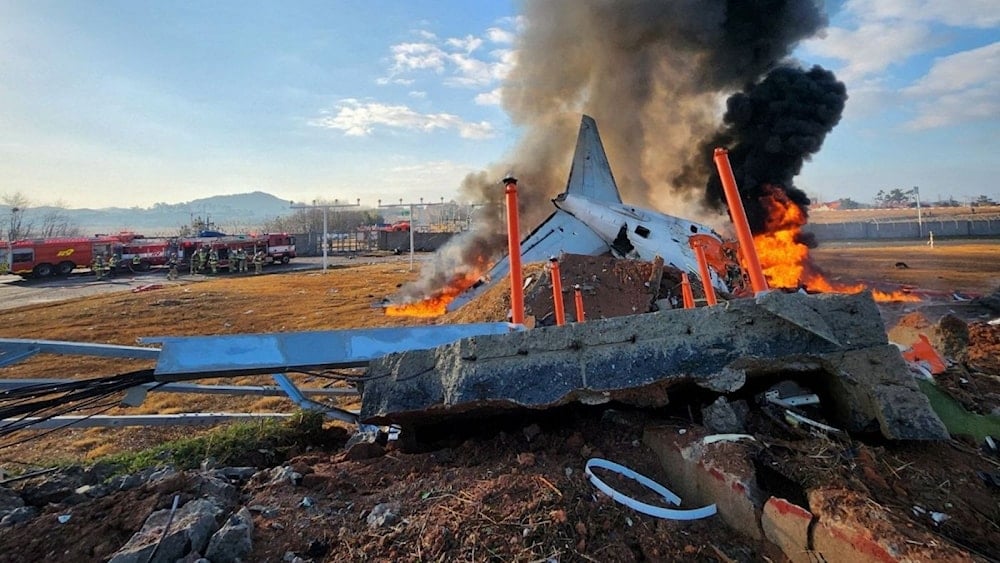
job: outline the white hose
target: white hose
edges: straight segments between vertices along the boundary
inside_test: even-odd
[[[592,484],[615,501],[641,513],[660,518],[675,520],[692,520],[704,518],[716,514],[717,509],[715,504],[696,509],[671,509],[647,504],[627,496],[610,487],[593,473],[592,468],[598,467],[613,471],[634,480],[663,497],[670,504],[680,506],[682,500],[674,493],[654,481],[623,466],[601,458],[592,458],[586,462],[585,472]]]

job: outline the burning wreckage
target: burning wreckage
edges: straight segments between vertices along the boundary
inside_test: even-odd
[[[870,292],[812,295],[801,292],[768,291],[764,273],[777,267],[768,255],[756,256],[761,236],[752,239],[724,149],[714,155],[729,199],[740,244],[726,242],[708,226],[623,203],[593,118],[583,116],[566,191],[553,200],[557,210],[522,241],[510,235],[511,253],[491,267],[485,284],[465,275],[462,286],[431,297],[437,307],[475,307],[475,300],[506,275],[515,281],[511,293],[514,324],[488,323],[337,331],[144,339],[160,349],[19,340],[0,340],[0,366],[13,364],[40,352],[157,359],[157,368],[114,377],[112,390],[129,391],[126,404],[139,404],[148,388],[164,385],[178,391],[186,380],[313,369],[368,366],[359,386],[363,401],[359,413],[322,405],[307,398],[285,375],[274,375],[280,389],[302,407],[324,409],[332,418],[369,425],[401,425],[408,439],[458,418],[471,418],[579,403],[588,405],[614,403],[648,408],[666,406],[676,391],[694,387],[738,399],[780,376],[799,380],[824,397],[824,412],[833,416],[833,424],[849,432],[876,432],[889,439],[932,440],[947,438],[947,431],[913,381],[897,347],[890,345]],[[658,301],[663,311],[524,330],[521,262],[545,261],[555,256],[594,256],[610,252],[627,260],[651,261],[649,288],[656,295],[665,277],[680,277],[686,308],[674,309],[671,300]],[[32,402],[19,402],[15,419],[3,420],[3,433],[100,419],[87,415],[74,420],[57,417],[31,418]],[[719,305],[695,308],[688,275],[700,284],[706,303],[714,303],[716,290],[728,300]],[[43,382],[32,393],[84,392],[79,384]],[[816,428],[832,428],[788,409],[783,416]],[[775,192],[773,200],[784,218],[796,207]],[[409,304],[389,306],[387,313],[405,314]],[[812,285],[821,275],[798,266]],[[553,294],[556,309],[562,309],[560,290]],[[510,179],[507,188],[516,194],[516,180]],[[577,321],[584,320],[578,299]],[[631,313],[648,312],[634,305]]]
[[[714,303],[716,291],[731,298],[721,306],[693,308],[693,298],[681,310],[662,300],[660,311],[494,335],[475,336],[434,348],[389,354],[372,362],[362,389],[361,421],[375,425],[399,424],[410,434],[446,427],[456,420],[578,403],[590,405],[610,403],[640,407],[665,407],[674,391],[692,387],[739,398],[780,376],[805,381],[812,390],[820,391],[837,425],[848,432],[879,433],[889,439],[934,440],[947,438],[947,431],[914,382],[898,349],[889,343],[872,293],[861,286],[834,287],[805,261],[797,266],[799,274],[818,290],[847,293],[810,294],[768,289],[764,275],[780,268],[773,256],[755,256],[762,237],[751,237],[724,150],[715,155],[729,199],[740,244],[726,241],[708,226],[623,203],[593,118],[583,116],[566,191],[552,200],[557,210],[506,256],[497,262],[484,278],[464,291],[449,288],[443,294],[454,299],[444,304],[450,312],[469,305],[507,275],[513,281],[511,303],[518,303],[522,280],[519,263],[552,261],[554,311],[562,309],[557,256],[602,255],[652,262],[653,278],[643,283],[656,293],[664,270],[687,282],[689,274],[697,280],[707,303]],[[783,222],[800,226],[797,208],[775,188],[770,203]],[[792,409],[782,415],[815,428],[832,428],[801,416]],[[392,314],[405,314],[407,305],[395,305]],[[430,310],[418,302],[412,306],[417,312]],[[428,299],[441,306],[441,292]],[[517,180],[507,178],[508,194]]]
[[[280,388],[299,405],[359,426],[348,447],[385,438],[385,427],[400,428],[401,443],[418,446],[507,415],[518,417],[574,405],[610,405],[659,410],[702,404],[701,421],[710,434],[667,427],[647,428],[643,440],[657,454],[672,482],[689,501],[713,503],[697,511],[654,508],[623,499],[595,475],[591,467],[630,473],[608,460],[590,459],[586,471],[594,485],[628,506],[664,517],[686,519],[718,514],[728,525],[754,539],[766,535],[792,559],[808,550],[850,557],[883,548],[835,540],[844,533],[811,497],[794,505],[766,495],[751,477],[718,468],[707,446],[715,441],[751,440],[744,422],[751,404],[791,431],[837,438],[849,433],[903,441],[945,440],[949,433],[916,384],[898,348],[890,343],[872,292],[810,294],[803,291],[767,290],[767,282],[785,285],[767,270],[777,267],[770,255],[754,256],[760,238],[748,240],[749,228],[737,228],[742,244],[727,242],[705,225],[622,204],[593,119],[584,116],[566,192],[553,201],[558,210],[522,241],[514,239],[512,255],[530,263],[560,256],[549,274],[554,308],[561,308],[557,266],[616,259],[594,258],[609,252],[647,268],[629,270],[631,287],[642,286],[649,304],[666,284],[699,286],[708,306],[695,307],[691,289],[686,287],[683,309],[669,299],[658,301],[660,311],[648,312],[619,294],[605,296],[620,305],[619,316],[585,319],[578,307],[574,323],[526,329],[526,325],[502,323],[454,324],[402,328],[147,339],[159,349],[36,341],[0,340],[0,365],[9,365],[41,352],[156,359],[156,368],[104,379],[99,392],[127,392],[126,400],[136,405],[149,389],[180,391],[187,380],[247,374],[271,374]],[[365,366],[366,374],[359,380],[361,411],[349,411],[311,400],[281,372]],[[511,275],[513,293],[523,289],[519,261],[503,258],[490,269],[489,282],[449,293],[448,309],[473,308]],[[22,429],[61,426],[74,421],[27,418],[34,406],[17,397],[18,412],[0,426],[4,435]],[[86,382],[45,383],[31,390],[36,397],[59,392],[64,398],[89,393]],[[802,518],[802,537],[790,538],[775,514]],[[632,477],[679,505],[676,495],[636,473]],[[747,459],[750,445],[725,443],[732,458]],[[541,281],[527,298],[537,315],[542,309]],[[724,152],[715,156],[726,183]],[[795,205],[775,207],[788,219]],[[941,546],[931,556],[955,555]],[[744,273],[756,259],[762,271]],[[722,302],[711,306],[714,290]],[[615,290],[593,286],[591,293]]]

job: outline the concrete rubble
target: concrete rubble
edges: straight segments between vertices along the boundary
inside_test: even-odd
[[[432,425],[461,416],[478,416],[521,409],[544,409],[573,403],[598,404],[614,401],[640,407],[663,407],[680,385],[691,384],[721,394],[739,392],[752,378],[793,376],[809,381],[812,388],[821,388],[836,416],[835,423],[849,432],[878,432],[890,439],[935,440],[948,438],[946,429],[912,379],[897,347],[889,345],[880,314],[870,295],[812,295],[772,292],[754,298],[735,300],[719,306],[670,310],[463,340],[433,349],[393,354],[371,363],[362,392],[361,419],[370,424]]]

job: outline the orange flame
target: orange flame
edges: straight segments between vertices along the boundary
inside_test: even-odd
[[[486,262],[482,259],[477,259],[478,265],[467,272],[455,274],[445,287],[436,291],[429,296],[417,301],[395,305],[390,305],[385,308],[385,315],[390,316],[401,316],[427,318],[432,318],[444,315],[447,311],[447,305],[459,295],[480,281],[484,272],[487,268],[482,265]]]
[[[761,198],[768,210],[764,233],[755,235],[754,242],[764,274],[771,288],[803,288],[815,292],[859,293],[867,288],[864,284],[842,284],[829,281],[811,260],[808,246],[801,242],[801,229],[806,223],[806,218],[801,208],[789,199],[786,193],[779,186],[765,186],[766,195]],[[873,296],[876,301],[920,301],[920,297],[901,291],[888,292],[873,290]]]

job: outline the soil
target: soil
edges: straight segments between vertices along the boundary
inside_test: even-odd
[[[254,561],[281,561],[290,552],[313,561],[377,560],[620,561],[728,561],[783,560],[773,547],[737,536],[716,518],[680,523],[640,515],[598,494],[582,472],[587,459],[603,456],[669,486],[654,454],[640,442],[644,427],[669,423],[696,430],[700,407],[715,398],[679,396],[671,408],[655,412],[610,410],[606,407],[571,408],[512,421],[487,420],[452,437],[405,452],[393,441],[376,458],[352,459],[338,447],[299,453],[290,462],[305,476],[300,486],[253,483],[244,488],[241,503],[278,510],[254,511]],[[136,337],[311,330],[505,319],[509,306],[502,283],[486,292],[478,301],[437,321],[385,316],[375,304],[418,275],[394,264],[375,264],[311,273],[216,278],[197,283],[182,282],[139,293],[118,293],[0,311],[0,336],[135,345]],[[867,435],[845,439],[811,436],[780,425],[754,407],[749,418],[750,429],[766,446],[755,463],[761,487],[794,500],[816,487],[840,486],[884,507],[919,539],[929,534],[986,558],[1000,552],[1000,492],[986,483],[978,472],[998,471],[1000,460],[960,441],[928,444],[889,443]],[[40,517],[0,532],[0,561],[105,561],[135,531],[152,508],[167,508],[174,493],[186,490],[182,480],[74,505],[48,507]],[[28,441],[0,449],[0,467],[15,471],[57,460],[84,461],[115,451],[139,448],[202,431],[186,428],[66,430],[45,435],[25,432],[3,439]],[[647,267],[595,258],[562,265],[567,318],[574,319],[571,286],[590,282],[587,316],[610,316],[652,305]],[[139,409],[112,409],[109,414],[209,411],[292,411],[287,399],[152,394]],[[69,357],[40,356],[0,371],[2,378],[93,377],[148,367],[148,363]],[[970,346],[963,367],[975,375],[978,395],[998,392],[998,334],[970,310]],[[950,290],[983,293],[1000,284],[983,261],[973,260],[972,270],[938,270],[942,276],[955,276]],[[526,299],[539,323],[550,316],[551,289],[542,266],[531,266],[527,275],[538,276]],[[378,504],[398,502],[398,522],[371,528],[365,519]],[[867,249],[852,267],[849,252],[841,249],[832,262],[844,270],[874,275]],[[248,376],[226,381],[262,384],[268,379]],[[927,516],[932,510],[950,517],[938,525]],[[665,274],[660,290],[675,288],[675,280]],[[945,295],[924,302],[934,307],[949,302]],[[614,482],[621,489],[643,496],[627,482]],[[69,523],[59,525],[55,515],[72,513]],[[895,250],[885,249],[886,262]]]

